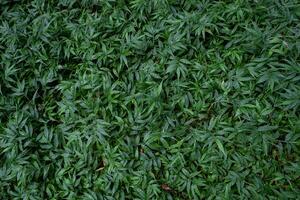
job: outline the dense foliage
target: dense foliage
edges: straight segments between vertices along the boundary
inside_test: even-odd
[[[46,0],[1,0],[0,9],[0,199],[249,199],[295,199],[300,192],[300,3],[296,0],[224,0],[220,1],[204,0]]]

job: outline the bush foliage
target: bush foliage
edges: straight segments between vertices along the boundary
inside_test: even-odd
[[[166,199],[296,199],[300,193],[300,54],[300,3],[296,0],[224,0],[220,1],[204,0],[47,0],[0,0],[0,103],[0,199]]]

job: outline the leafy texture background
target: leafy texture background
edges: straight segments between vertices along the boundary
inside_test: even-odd
[[[0,6],[0,199],[7,199],[251,199],[295,199],[300,193],[300,149],[300,65],[300,6],[298,0],[241,0],[229,1],[191,0],[187,1],[169,0],[48,0],[23,0],[15,1],[1,0]]]

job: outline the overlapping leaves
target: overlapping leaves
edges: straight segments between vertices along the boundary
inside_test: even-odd
[[[0,149],[1,153],[0,178],[0,199],[234,199],[238,198],[273,199],[296,198],[300,191],[299,141],[300,70],[299,62],[300,48],[299,19],[300,4],[295,0],[284,1],[274,0],[252,1],[214,1],[136,0],[132,1],[96,0],[71,0],[47,1],[36,0],[32,1],[0,1]]]

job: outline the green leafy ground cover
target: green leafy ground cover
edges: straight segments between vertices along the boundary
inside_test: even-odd
[[[300,3],[296,0],[242,0],[228,1],[192,0],[188,1],[170,0],[32,0],[15,1],[1,0],[0,15],[0,172],[0,199],[296,199],[300,194],[300,64]]]

